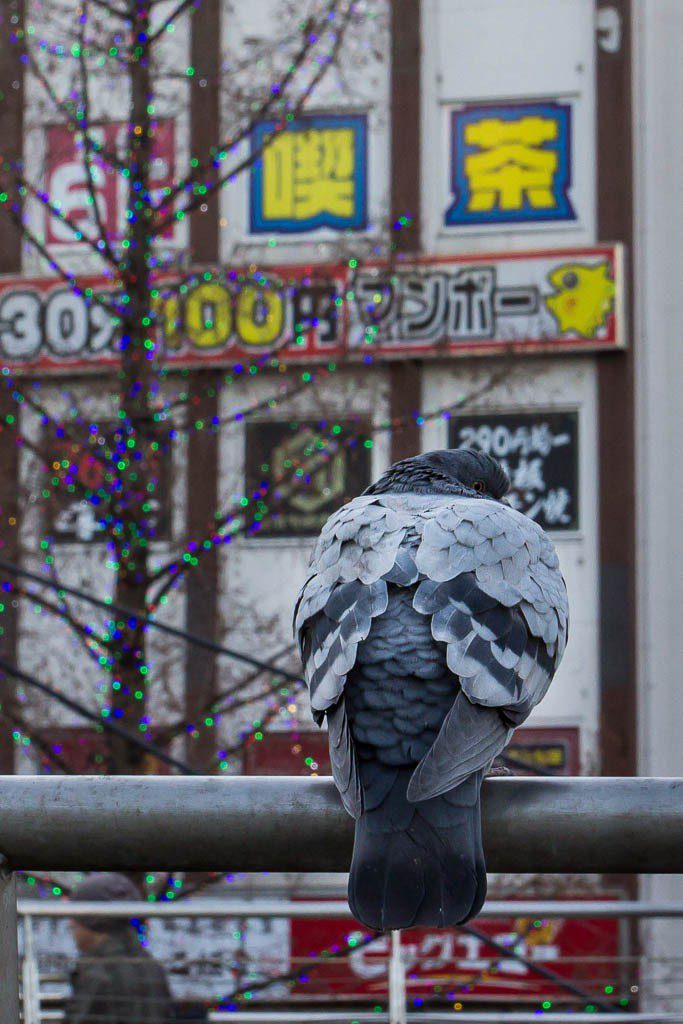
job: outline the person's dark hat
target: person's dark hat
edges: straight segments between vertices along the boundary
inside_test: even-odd
[[[123,875],[115,873],[96,873],[88,876],[74,888],[69,899],[74,902],[108,902],[126,900],[140,901],[141,897],[140,892],[131,880]],[[127,919],[93,916],[77,918],[85,927],[98,932],[110,932],[118,930],[129,925]]]

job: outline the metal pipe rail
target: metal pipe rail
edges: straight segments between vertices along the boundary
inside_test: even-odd
[[[346,901],[254,899],[222,898],[203,898],[152,904],[142,900],[104,903],[83,901],[20,899],[17,904],[19,915],[24,918],[24,952],[22,968],[22,999],[25,1024],[64,1020],[63,1011],[46,1009],[44,1003],[59,998],[40,992],[40,983],[32,936],[32,921],[37,918],[73,918],[94,916],[126,919],[207,918],[352,918]],[[488,901],[478,916],[490,919],[515,917],[612,918],[683,917],[683,902],[590,900],[545,901],[520,900],[516,901]],[[394,1014],[362,1013],[298,1009],[289,1011],[264,1011],[257,1007],[246,1011],[212,1011],[208,1018],[212,1022],[243,1020],[256,1024],[281,1021],[287,1024],[326,1021],[360,1024],[362,1020],[387,1021],[408,1024],[413,1020],[425,1020],[425,1014],[407,1013],[404,982],[405,969],[398,933],[392,933],[391,967],[403,977],[395,992],[390,984]],[[458,1012],[458,1020],[474,1022],[492,1020],[501,1024],[521,1024],[538,1019],[538,1013],[517,1013],[506,1010],[490,1014],[466,1010]],[[612,1021],[647,1021],[681,1019],[667,1014],[662,1017],[615,1011],[607,1015],[591,1013],[590,1020],[605,1018]],[[545,1012],[542,1019],[562,1021],[576,1020],[577,1015],[551,1014]],[[437,1019],[453,1019],[453,1012],[433,1011],[429,1014],[430,1024],[436,1012]]]
[[[276,918],[325,919],[353,918],[346,900],[307,900],[222,899],[200,898],[167,902],[119,901],[112,903],[80,901],[18,899],[17,904],[19,916],[56,918],[101,917],[131,919],[174,918],[229,918],[252,917],[271,919]],[[491,919],[507,919],[516,917],[594,919],[635,918],[683,918],[683,902],[588,900],[550,900],[487,901],[477,917]]]
[[[332,780],[325,778],[256,777],[56,777],[1,776],[0,781],[0,853],[5,871],[0,871],[0,1024],[18,1024],[17,938],[14,869],[57,870],[332,871],[349,868],[354,825],[341,806]],[[486,780],[482,793],[483,834],[489,870],[500,872],[666,873],[683,871],[683,779],[595,778],[504,778]]]
[[[343,810],[331,778],[250,777],[0,776],[0,851],[11,869],[44,870],[124,870],[345,871],[349,866],[353,839],[353,822]],[[683,779],[601,778],[493,778],[483,784],[483,830],[488,868],[492,872],[675,873],[683,871]]]
[[[584,1018],[592,1024],[666,1024],[681,1024],[680,1014],[618,1013],[587,1013],[515,1012],[470,1012],[464,1010],[456,1012],[433,1012],[408,1013],[405,1017],[407,1024],[480,1024],[570,1024]],[[385,1013],[321,1012],[308,1013],[299,1011],[285,1012],[261,1012],[257,1010],[245,1012],[213,1012],[208,1016],[211,1024],[294,1024],[375,1024],[390,1024],[390,1015]]]
[[[25,1024],[64,1020],[63,1011],[46,1009],[44,1002],[56,998],[40,992],[40,981],[32,942],[32,921],[37,918],[75,918],[92,916],[129,919],[244,918],[353,919],[347,902],[340,900],[312,900],[221,898],[201,898],[151,904],[142,900],[104,903],[83,901],[18,899],[18,913],[24,920],[24,952],[22,970],[22,999]],[[208,1019],[213,1024],[225,1021],[248,1021],[252,1024],[267,1024],[280,1021],[284,1024],[316,1024],[321,1021],[361,1024],[363,1020],[401,1024],[424,1021],[427,1015],[406,1013],[405,966],[398,934],[393,932],[389,974],[390,1014],[386,1014],[308,1010],[299,1008],[288,1011],[264,1011],[257,1007],[246,1011],[211,1011]],[[518,917],[563,918],[674,918],[683,917],[683,902],[588,900],[557,901],[487,901],[478,917],[490,919]],[[516,1014],[506,1010],[492,1015],[460,1010],[456,1019],[474,1024],[491,1020],[499,1024],[525,1024],[538,1019],[538,1013]],[[596,1017],[616,1022],[670,1020],[672,1016],[656,1017],[616,1011]],[[543,1020],[568,1022],[578,1017],[544,1012]],[[429,1012],[429,1024],[440,1018]],[[442,1019],[453,1020],[452,1011]],[[597,1014],[590,1013],[591,1022]]]
[[[463,1010],[455,1012],[408,1012],[405,1016],[406,1024],[482,1024],[560,1024],[574,1024],[582,1018],[592,1024],[681,1024],[680,1013],[631,1013],[627,1012],[601,1013],[524,1012],[507,1011],[485,1012]],[[210,1011],[207,1019],[212,1024],[391,1024],[391,1018],[389,1013],[364,1012],[310,1011],[297,1008],[290,1011],[277,1012],[245,1011]],[[44,1023],[50,1021],[60,1022],[66,1018],[62,1010],[43,1010],[40,1014],[40,1021]]]

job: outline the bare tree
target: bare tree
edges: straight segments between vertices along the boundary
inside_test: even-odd
[[[187,107],[186,83],[201,71],[178,62],[181,51],[166,44],[191,24],[197,4],[164,0],[85,0],[79,5],[55,0],[44,23],[44,5],[29,2],[21,31],[19,0],[7,0],[10,44],[20,48],[34,96],[29,134],[48,125],[66,129],[77,147],[85,189],[85,210],[74,216],[44,186],[45,170],[39,149],[30,141],[26,155],[4,154],[1,178],[6,199],[0,209],[22,232],[34,268],[46,267],[85,298],[97,320],[111,325],[118,340],[115,394],[102,406],[84,400],[84,388],[67,380],[58,409],[29,380],[12,380],[12,392],[37,429],[23,431],[19,415],[12,423],[25,451],[25,508],[37,508],[66,490],[96,505],[114,578],[112,603],[125,609],[99,622],[86,602],[58,589],[70,576],[47,537],[37,546],[42,524],[33,520],[34,549],[51,567],[53,588],[24,583],[17,592],[71,633],[75,647],[70,672],[83,674],[90,662],[108,676],[107,699],[111,718],[144,735],[148,697],[163,698],[167,723],[161,738],[168,740],[193,725],[169,681],[183,664],[182,640],[156,647],[149,672],[150,638],[145,616],[160,612],[216,544],[248,532],[331,459],[343,444],[370,442],[363,422],[342,441],[328,429],[316,450],[305,451],[283,472],[270,472],[267,490],[246,510],[240,499],[215,510],[203,536],[186,537],[177,529],[170,556],[155,565],[149,550],[159,533],[157,497],[163,471],[160,456],[171,449],[171,438],[192,430],[191,390],[168,381],[164,345],[188,274],[193,275],[192,257],[167,244],[167,232],[203,216],[208,204],[263,152],[244,145],[264,119],[275,125],[264,146],[302,112],[332,70],[352,97],[346,67],[362,62],[383,28],[372,22],[371,4],[340,0],[280,1],[276,40],[250,40],[237,51],[224,53],[224,77],[205,86],[221,89],[224,131],[205,152],[192,154],[160,189],[153,171],[162,110]],[[208,720],[218,713],[239,715],[254,706],[259,729],[274,721],[292,696],[278,674],[237,667],[202,710]],[[288,372],[284,357],[270,394],[240,411],[240,420],[265,416],[313,390],[330,375],[324,366],[306,375]],[[131,772],[145,769],[145,751],[122,736],[110,735],[107,765],[111,771]],[[126,196],[123,224],[112,224],[101,201],[100,184],[111,180]],[[250,630],[265,637],[273,633],[272,622],[257,619],[246,595],[230,607],[231,627],[251,616]],[[362,237],[353,245],[342,237],[337,247],[340,260],[354,264],[372,249]],[[97,487],[85,487],[73,467],[81,456],[91,462]],[[297,672],[293,651],[275,645],[279,666]],[[79,251],[50,244],[45,224],[54,226],[57,238],[77,242]],[[30,717],[15,707],[12,713],[30,730]],[[55,461],[54,438],[68,456]],[[453,404],[454,409],[477,397],[477,390]],[[484,391],[501,377],[485,374]],[[324,420],[325,399],[312,403]],[[396,419],[378,429],[401,430]],[[279,349],[268,352],[269,363],[278,362]],[[114,118],[120,128],[113,134],[105,130]],[[229,429],[230,423],[216,422],[212,430]],[[107,286],[93,287],[91,274]],[[422,421],[443,411],[425,412]]]
[[[8,45],[17,46],[39,97],[36,107],[38,122],[67,128],[79,152],[86,186],[87,217],[69,215],[43,186],[41,163],[17,154],[3,154],[4,216],[12,219],[41,266],[47,265],[114,325],[119,342],[116,421],[112,430],[56,418],[24,387],[21,400],[34,406],[47,434],[57,432],[99,464],[106,481],[104,502],[99,511],[115,571],[114,602],[131,610],[131,616],[115,616],[108,631],[96,637],[82,620],[82,609],[41,596],[45,608],[62,617],[85,647],[112,675],[112,712],[126,722],[140,720],[147,673],[143,616],[161,601],[188,564],[168,566],[164,572],[151,572],[147,555],[157,527],[150,495],[158,485],[158,453],[168,444],[169,406],[185,405],[183,398],[164,402],[162,395],[161,321],[169,312],[187,259],[164,244],[169,231],[203,213],[213,196],[249,168],[260,152],[243,148],[258,123],[268,119],[277,125],[263,146],[301,112],[364,23],[363,6],[348,0],[309,0],[303,3],[282,2],[276,39],[251,41],[240,54],[227,54],[224,80],[208,84],[221,90],[224,130],[206,152],[197,153],[159,190],[153,172],[160,106],[186,105],[185,87],[196,69],[177,65],[177,51],[169,51],[168,38],[190,27],[197,4],[184,0],[83,0],[78,4],[56,0],[44,14],[44,5],[27,3],[24,15],[19,0],[7,0]],[[102,205],[97,183],[112,178],[126,193],[124,224],[111,228]],[[60,238],[72,238],[85,256],[57,255],[37,226],[37,213],[57,226]],[[117,771],[140,770],[140,755],[123,740],[113,737],[110,766]],[[113,113],[123,126],[113,145],[104,129]],[[99,292],[87,287],[86,273],[102,277],[109,287]],[[49,466],[50,451],[33,441],[33,456]],[[158,280],[163,279],[165,303],[158,302]],[[69,475],[58,470],[59,487]],[[177,273],[176,283],[168,283],[168,273]]]

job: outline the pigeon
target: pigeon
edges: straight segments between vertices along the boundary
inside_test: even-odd
[[[347,890],[353,916],[370,930],[385,931],[421,926],[447,927],[467,922],[481,910],[486,894],[486,870],[481,838],[480,789],[484,777],[513,734],[545,694],[565,651],[568,629],[568,597],[553,544],[538,524],[503,500],[511,484],[505,471],[491,455],[471,449],[449,449],[420,454],[395,463],[378,480],[328,518],[314,547],[308,576],[295,606],[294,622],[314,719],[319,726],[327,722],[332,774],[346,811],[355,819],[355,838]]]

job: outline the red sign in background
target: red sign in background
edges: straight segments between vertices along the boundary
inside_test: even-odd
[[[454,928],[442,930],[414,929],[400,933],[406,967],[406,988],[409,1001],[434,999],[450,1002],[493,1002],[536,1003],[540,1001],[576,1001],[576,996],[538,975],[519,959],[505,958],[483,939]],[[473,922],[476,931],[514,949],[517,953],[579,986],[590,997],[605,999],[605,987],[613,986],[615,994],[620,994],[619,945],[618,923],[613,919],[571,919],[553,918],[537,922],[530,918],[480,919]],[[368,945],[357,945],[348,956],[328,960],[304,976],[291,991],[294,997],[346,999],[361,998],[385,1002],[388,996],[388,962],[391,939],[387,934]],[[291,954],[293,966],[335,946],[343,948],[354,931],[365,935],[362,926],[344,919],[317,920],[291,919]]]
[[[98,237],[89,201],[90,192],[82,140],[65,125],[49,126],[46,132],[46,191],[53,205],[87,237]],[[123,237],[128,196],[129,180],[108,164],[106,157],[92,154],[92,181],[107,239],[113,242]],[[161,195],[161,189],[173,184],[175,173],[175,129],[172,120],[160,120],[154,132],[150,177],[153,199]],[[113,122],[92,128],[89,134],[93,141],[103,152],[120,157],[125,156],[129,124]],[[48,245],[79,245],[74,232],[45,207],[45,236]],[[167,239],[173,236],[172,226],[163,235]]]
[[[267,732],[261,741],[251,740],[243,750],[243,773],[250,775],[331,775],[327,736],[327,732],[307,730],[299,732]],[[528,727],[517,729],[506,751],[512,758],[531,773],[540,768],[544,774],[575,775],[580,773],[579,746],[579,729],[575,727]]]
[[[62,772],[62,764],[73,774],[105,774],[111,771],[111,764],[109,758],[109,736],[103,731],[97,731],[96,727],[51,726],[39,731],[38,736],[40,743],[37,753],[40,757],[40,765],[42,773]],[[171,775],[171,769],[167,763],[159,760],[152,754],[144,753],[141,770],[144,774]],[[146,733],[144,738],[150,743],[154,743],[162,749],[167,750],[168,746],[167,736],[157,739],[153,730]]]
[[[356,360],[450,357],[470,353],[551,352],[610,349],[624,344],[619,246],[595,248],[424,258],[396,269],[381,264],[293,265],[197,270],[181,281],[160,273],[153,290],[154,333],[164,362],[180,366],[225,365],[234,360],[279,357],[297,361]],[[70,372],[116,365],[120,361],[119,326],[110,306],[101,301],[114,285],[103,278],[81,277],[75,290],[55,278],[7,278],[0,280],[0,361],[18,371]],[[80,228],[88,231],[83,183],[77,177],[74,183],[63,183],[63,205]],[[117,224],[122,201],[120,196],[108,199],[107,217]]]

